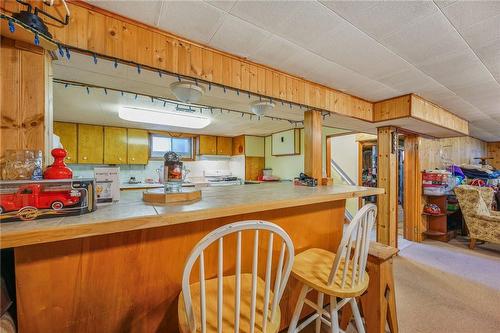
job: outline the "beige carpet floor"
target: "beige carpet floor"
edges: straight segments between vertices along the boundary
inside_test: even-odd
[[[500,333],[500,246],[492,244],[479,245],[475,250],[468,250],[465,240],[453,240],[449,243],[433,241],[406,244],[394,261],[394,273],[395,277],[398,320],[400,332],[406,333]],[[307,332],[313,332],[313,324],[309,326]],[[348,332],[357,332],[350,325]]]

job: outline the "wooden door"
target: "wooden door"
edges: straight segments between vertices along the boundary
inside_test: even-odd
[[[201,155],[216,155],[217,153],[217,137],[214,136],[200,135],[198,139],[198,154]]]
[[[217,136],[217,155],[232,155],[232,138],[230,137],[223,137],[219,136],[218,138]]]
[[[65,163],[77,163],[77,124],[73,123],[58,122],[54,122],[53,127],[54,134],[58,135],[62,144],[63,148],[67,151],[67,155],[65,159]]]
[[[147,130],[135,129],[127,129],[127,149],[128,147],[127,158],[128,164],[142,164],[144,165],[148,163],[149,155],[149,134]]]
[[[103,164],[103,137],[104,135],[102,126],[91,125],[83,124],[78,124],[78,163],[89,164]]]
[[[127,128],[109,127],[104,127],[104,164],[127,164]]]

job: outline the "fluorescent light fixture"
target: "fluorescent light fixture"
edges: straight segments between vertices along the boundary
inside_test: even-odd
[[[211,119],[205,116],[190,113],[159,110],[137,108],[133,107],[121,107],[119,111],[119,118],[130,121],[145,123],[187,128],[198,129],[206,127],[211,123]]]

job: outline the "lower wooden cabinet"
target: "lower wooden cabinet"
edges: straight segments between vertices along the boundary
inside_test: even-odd
[[[104,164],[127,164],[127,128],[111,127],[104,127]]]
[[[135,129],[127,129],[128,146],[128,150],[127,159],[128,164],[140,164],[144,165],[148,163],[149,157],[149,134],[147,130]]]
[[[230,137],[224,137],[218,136],[217,139],[217,155],[232,155],[232,138]]]
[[[78,124],[78,163],[87,164],[103,164],[104,138],[104,133],[103,126],[90,125],[84,124]]]
[[[77,130],[77,124],[73,123],[59,122],[54,122],[53,127],[54,134],[56,134],[60,139],[63,148],[67,151],[67,155],[65,159],[65,163],[77,163],[77,135],[78,137]]]

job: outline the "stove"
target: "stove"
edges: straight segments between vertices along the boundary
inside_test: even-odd
[[[217,171],[213,172],[206,172],[205,175],[206,180],[207,178],[208,186],[224,186],[241,185],[242,183],[241,179],[235,176],[232,176],[231,172]]]

